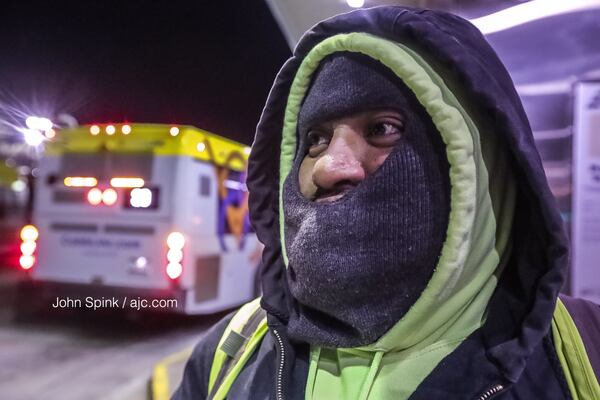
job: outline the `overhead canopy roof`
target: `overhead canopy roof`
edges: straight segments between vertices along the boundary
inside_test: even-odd
[[[303,33],[316,23],[328,17],[353,10],[344,0],[266,0],[273,14],[281,28],[291,48],[293,48]],[[523,2],[518,0],[405,0],[401,1],[395,0],[365,0],[365,7],[372,7],[384,5],[398,5],[446,10],[460,15],[466,18],[474,18]]]
[[[564,4],[587,3],[591,9],[548,17],[487,35],[488,39],[507,67],[521,95],[533,127],[537,130],[559,129],[571,125],[570,99],[572,82],[581,79],[600,79],[600,0],[570,0]],[[303,33],[317,22],[328,17],[353,10],[345,0],[266,0],[279,24],[289,44],[293,48]],[[401,5],[446,10],[470,19],[481,17],[529,1],[511,0],[365,0],[365,7],[384,5]],[[546,0],[555,4],[558,0]]]

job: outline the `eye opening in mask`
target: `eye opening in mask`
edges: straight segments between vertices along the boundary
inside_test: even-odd
[[[390,107],[385,107],[351,114],[343,117],[333,118],[312,125],[305,134],[305,151],[302,157],[318,157],[322,152],[326,150],[338,126],[342,123],[346,124],[350,121],[350,129],[357,131],[364,140],[367,145],[379,148],[390,148],[396,145],[397,142],[403,138],[406,132],[407,119],[404,112]]]

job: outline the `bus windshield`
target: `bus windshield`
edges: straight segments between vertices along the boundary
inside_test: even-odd
[[[62,178],[70,176],[87,176],[94,177],[100,181],[106,180],[116,177],[138,177],[150,182],[152,178],[152,170],[153,154],[149,152],[123,153],[106,152],[97,153],[65,153],[61,158],[59,174]]]

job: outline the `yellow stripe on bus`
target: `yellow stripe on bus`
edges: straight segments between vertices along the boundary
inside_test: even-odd
[[[150,152],[158,156],[187,156],[213,163],[217,165],[240,171],[245,169],[250,147],[207,131],[190,126],[179,126],[179,133],[174,137],[170,132],[172,126],[159,124],[129,124],[131,131],[127,134],[116,133],[112,135],[101,133],[95,135],[91,134],[89,125],[58,131],[56,138],[47,144],[45,152],[49,155],[59,156],[65,153],[97,153],[105,151],[116,152]]]

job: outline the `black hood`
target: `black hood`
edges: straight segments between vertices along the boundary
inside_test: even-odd
[[[548,332],[556,300],[563,283],[568,255],[566,238],[554,198],[549,189],[529,123],[510,77],[495,53],[478,30],[462,18],[443,12],[397,7],[379,7],[350,12],[321,22],[305,34],[277,76],[259,122],[249,161],[248,177],[250,217],[259,239],[265,246],[262,260],[261,273],[263,293],[262,306],[268,312],[270,326],[279,328],[284,332],[294,301],[288,290],[279,233],[279,164],[284,114],[290,87],[302,60],[315,45],[327,38],[341,33],[362,32],[407,45],[417,52],[431,64],[450,72],[454,84],[453,91],[460,92],[460,97],[477,108],[477,114],[483,116],[510,152],[509,157],[516,175],[518,192],[513,233],[512,255],[489,304],[487,320],[481,331],[487,355],[506,380],[515,381],[521,373],[527,358]]]

